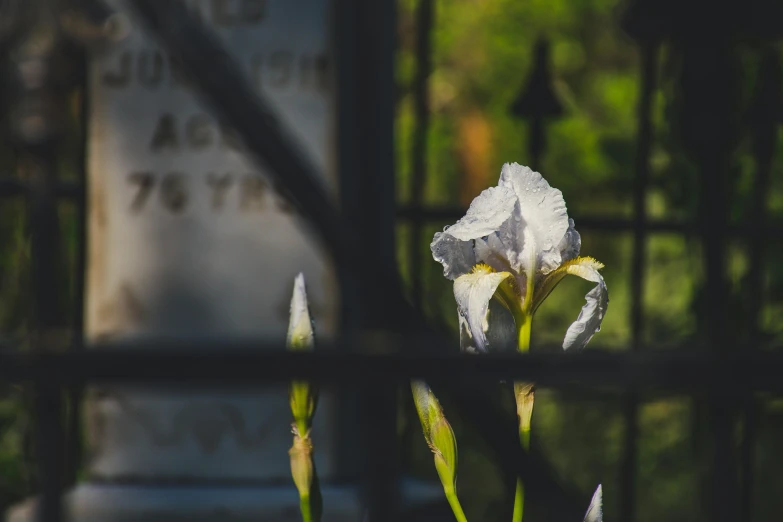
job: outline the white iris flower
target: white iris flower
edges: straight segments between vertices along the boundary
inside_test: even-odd
[[[567,330],[563,344],[564,349],[583,348],[599,329],[608,305],[607,287],[599,271],[604,265],[590,257],[579,257],[581,238],[568,214],[562,193],[551,187],[540,174],[514,162],[503,166],[498,186],[487,189],[474,199],[464,217],[435,235],[431,244],[432,256],[444,266],[444,276],[454,281],[454,293],[457,302],[464,348],[486,353],[492,344],[502,344],[507,333],[516,333],[517,348],[525,351],[529,347],[531,320],[538,307],[566,274],[576,275],[597,284],[586,296],[586,302],[577,319]],[[511,313],[489,308],[493,296]]]

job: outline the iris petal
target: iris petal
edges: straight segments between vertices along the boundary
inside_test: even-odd
[[[557,268],[562,260],[560,245],[569,228],[569,222],[565,202],[560,191],[550,186],[541,175],[527,167],[514,163],[506,163],[502,168],[499,186],[513,189],[519,201],[521,216],[525,226],[531,231],[535,242],[537,266],[535,268],[546,273]],[[522,260],[525,264],[530,256],[524,255],[524,244]]]
[[[508,230],[508,222],[513,221],[512,217],[518,204],[513,190],[502,187],[492,187],[485,190],[473,200],[465,216],[453,225],[445,228],[443,232],[436,233],[430,246],[434,259],[442,264],[444,268],[444,276],[450,279],[454,279],[468,272],[477,261],[473,248],[473,241],[482,238],[496,234],[502,230]]]
[[[512,275],[508,272],[491,272],[487,266],[485,270],[478,270],[473,273],[460,276],[454,282],[454,293],[460,315],[464,320],[471,338],[473,347],[480,352],[488,351],[489,343],[487,337],[487,331],[489,327],[488,314],[490,302],[498,286],[507,278]]]
[[[583,306],[577,319],[567,330],[563,344],[563,348],[567,350],[572,348],[581,349],[590,341],[594,334],[600,331],[602,321],[608,306],[608,291],[604,279],[596,269],[585,266],[579,266],[578,269],[568,272],[590,281],[597,282],[596,286],[586,294],[586,302]]]

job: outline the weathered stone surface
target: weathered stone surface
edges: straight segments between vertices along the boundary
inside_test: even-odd
[[[276,192],[265,170],[249,161],[236,138],[196,97],[173,58],[152,40],[119,0],[111,4],[130,18],[130,33],[121,41],[109,42],[91,62],[89,120],[89,246],[86,330],[88,340],[140,339],[170,336],[189,338],[256,338],[284,344],[293,277],[304,271],[319,339],[333,335],[338,305],[333,271],[301,221]],[[285,479],[289,476],[290,416],[285,391],[258,393],[179,392],[110,387],[95,391],[88,410],[91,474],[105,478]],[[214,29],[256,88],[272,101],[278,115],[315,165],[322,169],[324,184],[334,192],[333,141],[334,96],[329,37],[330,2],[326,0],[195,0],[187,3]],[[334,469],[331,448],[336,438],[330,422],[332,404],[327,394],[321,402],[314,429],[319,471],[327,479]]]

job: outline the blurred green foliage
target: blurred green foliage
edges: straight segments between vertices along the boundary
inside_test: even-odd
[[[514,118],[508,110],[531,72],[534,43],[542,36],[550,40],[553,87],[564,108],[564,117],[547,122],[547,151],[540,169],[551,184],[561,190],[583,239],[583,253],[602,260],[611,300],[604,327],[587,349],[627,350],[631,340],[630,311],[632,236],[628,233],[591,231],[579,227],[579,217],[631,218],[640,70],[638,46],[620,29],[622,0],[437,0],[435,4],[434,69],[429,79],[431,122],[427,133],[425,205],[465,207],[479,191],[496,183],[503,162],[527,163],[528,123]],[[583,491],[586,501],[598,482],[603,482],[606,520],[618,520],[622,443],[625,429],[620,398],[595,392],[589,395],[540,390],[533,418],[534,446],[544,453],[561,479]],[[706,521],[702,493],[705,468],[699,435],[699,401],[683,396],[648,396],[641,407],[637,491],[637,521]],[[696,238],[661,232],[648,238],[645,262],[642,341],[652,349],[684,350],[696,345],[710,320],[700,315],[703,282],[701,244]],[[654,141],[650,159],[652,169],[647,201],[648,216],[655,219],[693,221],[697,212],[699,185],[696,168],[681,146],[676,127],[676,76],[678,56],[670,46],[663,46],[659,62],[660,84],[653,101]],[[23,200],[3,201],[0,207],[0,339],[25,343],[30,315],[29,237]],[[0,510],[35,491],[35,473],[29,439],[28,397],[17,388],[0,388]],[[512,509],[496,468],[470,427],[449,415],[460,443],[459,491],[469,520],[506,520]],[[783,401],[763,395],[760,400],[754,477],[753,507],[755,522],[777,521],[783,509],[783,476],[777,463],[783,462]],[[410,202],[414,117],[411,85],[415,74],[416,0],[399,0],[399,48],[396,62],[399,93],[396,135],[399,204]],[[567,278],[539,310],[534,326],[533,349],[557,349],[568,325],[578,314],[590,283]],[[456,313],[450,282],[442,277],[440,265],[432,260],[428,246],[433,234],[451,222],[431,222],[421,228],[418,248],[427,315],[434,321],[456,329]],[[783,242],[770,236],[766,251],[761,326],[767,348],[778,348],[783,337]],[[732,157],[732,222],[747,218],[756,166],[745,132]],[[413,471],[436,480],[430,452],[423,440],[411,403],[400,423]],[[78,216],[71,205],[61,207],[65,250],[66,296],[71,303],[77,291]],[[735,313],[740,316],[749,269],[747,245],[741,239],[730,244],[728,268]],[[779,133],[767,203],[771,219],[783,218],[783,137]],[[741,48],[743,97],[739,106],[748,105],[759,63],[758,48]],[[62,177],[79,180],[79,130],[73,130],[63,148]],[[398,223],[398,262],[404,278],[410,282],[410,223]],[[14,153],[0,150],[0,176],[14,175]],[[498,398],[513,416],[511,392]],[[448,397],[443,397],[444,409],[449,416]]]
[[[602,260],[611,300],[603,328],[587,349],[628,350],[630,343],[632,234],[623,232],[601,232],[580,228],[580,217],[631,218],[640,89],[640,52],[635,42],[621,30],[621,17],[627,4],[619,0],[525,0],[436,0],[430,85],[431,121],[427,136],[425,205],[466,207],[481,190],[496,183],[503,162],[528,163],[528,123],[512,117],[509,108],[524,86],[533,65],[533,45],[542,36],[549,40],[553,87],[565,110],[563,117],[547,122],[547,149],[540,169],[551,185],[560,189],[583,237],[582,253]],[[637,517],[640,522],[660,520],[706,521],[707,506],[701,501],[707,469],[698,426],[704,416],[700,402],[677,396],[645,397],[641,408],[637,487]],[[618,520],[624,423],[620,398],[611,396],[585,396],[544,390],[537,395],[533,424],[534,438],[562,480],[579,488],[587,497],[598,482],[603,482],[606,520]],[[704,280],[701,244],[695,236],[656,232],[646,241],[642,341],[649,349],[696,350],[710,322],[701,312]],[[646,204],[649,219],[696,222],[699,199],[699,171],[683,146],[678,126],[678,50],[664,44],[657,60],[659,81],[652,107],[654,137],[650,158],[651,172]],[[410,201],[415,114],[411,84],[415,76],[416,0],[401,0],[400,7],[399,99],[397,138],[398,201],[403,205]],[[510,515],[497,473],[467,427],[454,422],[462,453],[459,486],[469,520],[504,519]],[[778,520],[781,509],[774,490],[783,488],[783,476],[771,462],[783,456],[781,408],[765,400],[756,457],[754,520]],[[568,277],[541,307],[534,321],[533,349],[557,349],[569,324],[578,314],[590,284]],[[429,222],[421,229],[420,246],[425,311],[433,320],[456,330],[456,313],[450,282],[442,277],[440,265],[432,260],[428,246],[435,232],[454,222]],[[783,338],[783,270],[776,261],[783,242],[772,236],[767,244],[761,325],[764,345],[774,350]],[[740,223],[749,215],[756,170],[748,126],[744,126],[730,166],[730,223]],[[727,245],[727,279],[731,289],[734,336],[745,339],[748,326],[743,320],[749,270],[747,243],[741,239]],[[740,67],[738,111],[746,110],[753,98],[761,48],[737,45]],[[770,220],[783,216],[783,135],[778,135],[768,202]],[[398,225],[399,261],[404,276],[409,280],[411,224]],[[433,473],[414,458],[414,469],[429,476]]]
[[[23,197],[0,200],[0,345],[24,350],[29,349],[33,307],[30,255],[30,233],[26,202]],[[29,388],[2,384],[0,388],[0,509],[4,512],[10,506],[34,493],[38,486],[38,481],[33,440],[32,397]],[[76,321],[80,314],[75,305],[79,282],[78,271],[80,215],[74,202],[61,202],[58,207],[58,217],[61,229],[62,251],[60,271],[63,283],[59,291],[61,295],[60,305],[63,316],[62,330],[57,334],[58,343],[65,347],[76,330]],[[81,180],[80,168],[82,152],[80,139],[79,101],[76,97],[70,111],[69,130],[58,152],[58,172],[63,180]],[[25,176],[17,164],[18,156],[10,147],[0,148],[0,177]],[[64,406],[67,410],[72,405],[66,401]]]

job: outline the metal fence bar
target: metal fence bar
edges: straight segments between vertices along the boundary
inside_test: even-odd
[[[778,126],[783,115],[780,92],[783,85],[783,80],[778,54],[770,47],[763,55],[755,98],[750,115],[755,171],[755,177],[750,208],[750,221],[761,227],[748,237],[749,263],[747,330],[748,334],[747,350],[756,351],[760,349],[761,334],[759,323],[762,309],[765,267],[766,237],[762,230],[767,220],[767,201]],[[740,519],[746,522],[753,522],[753,500],[755,443],[757,435],[757,411],[759,406],[753,392],[743,393],[743,425],[741,455],[741,466]]]
[[[31,235],[32,292],[34,304],[32,350],[43,353],[51,349],[62,322],[60,305],[61,293],[60,234],[57,210],[57,201],[54,189],[57,172],[56,151],[53,143],[49,142],[24,148],[20,158],[20,169],[29,181],[28,206]],[[62,418],[62,397],[58,388],[44,381],[36,381],[34,388],[34,434],[41,499],[38,516],[42,522],[59,522],[61,518],[60,494],[62,489],[62,447],[63,443]]]
[[[79,182],[74,185],[78,192],[74,200],[77,221],[75,273],[75,297],[73,301],[74,312],[72,318],[72,337],[71,350],[78,350],[83,348],[85,342],[84,333],[84,322],[86,279],[88,224],[87,219],[87,166],[89,107],[90,95],[87,58],[86,53],[81,52],[76,58],[78,62],[77,72],[80,85],[79,111],[78,115],[80,139],[78,162]],[[64,469],[64,483],[69,486],[77,482],[79,469],[82,462],[82,401],[84,394],[84,386],[75,386],[65,390],[68,405],[65,423],[66,443]]]
[[[60,322],[58,305],[60,284],[59,225],[57,218],[56,200],[52,188],[52,181],[55,175],[55,164],[52,150],[46,150],[42,156],[26,156],[34,181],[29,200],[32,233],[31,248],[33,281],[35,350],[47,350],[46,341],[55,335]],[[34,388],[34,433],[41,501],[38,516],[42,522],[59,522],[61,518],[60,494],[62,489],[62,398],[57,388],[39,381]]]
[[[591,230],[605,232],[633,232],[637,226],[635,219],[623,217],[606,217],[598,215],[576,215],[574,219],[578,230]],[[402,206],[398,211],[398,219],[405,220],[419,219],[423,221],[435,223],[439,222],[450,223],[464,216],[467,209],[460,207],[434,207],[419,209],[408,206]],[[667,219],[648,218],[644,224],[643,229],[647,234],[653,233],[664,234],[678,234],[697,237],[700,233],[699,224],[682,221]],[[761,230],[768,234],[783,235],[783,223],[775,222],[769,222],[760,227],[751,222],[742,222],[738,223],[727,223],[723,233],[728,237],[745,237],[757,230]]]
[[[39,480],[40,502],[38,506],[37,519],[41,522],[58,522],[62,520],[61,494],[63,486],[63,459],[62,396],[59,387],[39,381],[35,387],[34,409],[35,429],[35,446]]]
[[[732,356],[738,347],[731,340],[736,333],[729,326],[730,290],[727,281],[727,238],[724,232],[729,221],[729,168],[732,150],[739,138],[739,129],[724,124],[732,115],[732,108],[738,95],[736,79],[721,81],[733,69],[734,59],[728,35],[714,27],[704,27],[699,43],[689,41],[683,45],[682,77],[680,87],[683,92],[684,123],[687,134],[685,139],[698,166],[700,190],[699,209],[704,277],[702,334],[711,348],[705,357],[720,359]],[[736,396],[711,394],[706,402],[708,434],[703,457],[709,471],[705,484],[711,501],[707,513],[712,522],[734,522],[738,520],[738,493],[735,431],[738,409]]]
[[[0,177],[0,199],[5,198],[23,197],[27,196],[31,189],[25,181],[16,178],[8,177]],[[81,202],[81,188],[78,183],[65,181],[59,181],[54,185],[54,190],[57,198]]]
[[[396,264],[395,231],[395,178],[394,127],[396,94],[394,70],[397,26],[397,10],[395,1],[369,2],[349,0],[355,11],[353,54],[355,138],[350,152],[358,157],[353,180],[359,198],[349,203],[356,210],[351,214],[363,252],[371,263],[355,263],[341,276],[357,278],[360,286],[357,300],[351,303],[359,317],[358,327],[363,331],[394,332],[399,317],[411,309],[402,299]],[[397,392],[393,383],[379,376],[377,380],[365,384],[360,390],[360,416],[357,420],[365,429],[363,474],[369,522],[396,522],[399,505],[399,475],[396,421],[397,413]],[[383,306],[376,296],[380,285],[375,281],[379,276],[387,278],[384,283],[393,287],[398,299],[397,307]]]
[[[357,105],[358,91],[362,88],[359,67],[356,60],[358,17],[353,0],[341,0],[333,2],[333,47],[335,62],[336,99],[338,119],[336,123],[337,135],[337,171],[339,175],[341,212],[350,219],[361,220],[357,203],[361,198],[360,191],[362,171],[356,144],[360,134],[357,113],[360,109]],[[359,429],[357,414],[361,406],[359,397],[354,388],[342,388],[337,391],[338,397],[336,418],[339,426],[343,428],[336,446],[339,480],[355,480],[364,471],[356,450],[364,442]],[[361,329],[362,316],[360,303],[362,298],[360,281],[356,278],[339,277],[340,293],[340,328],[344,335],[351,335]]]
[[[29,181],[28,202],[31,236],[32,289],[34,305],[32,350],[43,354],[56,346],[56,338],[62,325],[61,308],[61,279],[60,234],[55,191],[57,172],[56,148],[51,141],[24,148],[20,158],[20,169]],[[62,489],[63,432],[62,427],[62,397],[58,387],[44,381],[36,381],[34,388],[34,433],[41,501],[38,516],[42,522],[59,522],[61,518],[60,494]]]
[[[67,385],[87,381],[147,382],[156,383],[169,380],[173,383],[209,382],[223,386],[254,384],[261,387],[297,379],[315,379],[326,384],[363,383],[377,378],[401,380],[437,378],[495,383],[499,380],[522,380],[538,382],[543,387],[593,387],[604,390],[623,391],[626,386],[635,385],[641,390],[687,393],[703,390],[723,396],[733,395],[738,388],[775,393],[783,392],[783,353],[765,352],[750,354],[739,353],[720,358],[705,359],[698,353],[647,350],[637,353],[594,350],[578,354],[536,353],[501,355],[444,354],[431,338],[409,338],[402,343],[420,350],[419,354],[404,353],[374,354],[361,353],[362,344],[337,346],[321,343],[322,350],[311,353],[271,352],[284,347],[262,343],[153,341],[140,344],[124,343],[71,353],[38,354],[6,352],[0,353],[0,380],[15,382],[43,380]],[[182,353],[182,348],[190,348],[189,353]]]
[[[398,480],[400,469],[398,458],[398,448],[396,420],[396,400],[397,383],[392,380],[379,379],[362,386],[361,416],[364,435],[363,447],[365,459],[366,493],[369,509],[369,522],[396,522],[399,517],[399,487]]]
[[[434,17],[434,0],[419,0],[416,12],[416,57],[417,67],[413,87],[415,127],[413,134],[413,147],[411,157],[411,180],[410,205],[414,208],[421,208],[426,184],[427,172],[427,162],[426,158],[429,127],[429,79],[432,70],[431,47],[431,35]],[[417,215],[411,220],[409,234],[409,261],[413,306],[422,309],[422,292],[424,272],[422,268],[421,244],[423,220]]]
[[[634,227],[631,278],[631,303],[630,318],[632,335],[630,350],[637,353],[642,347],[643,341],[644,294],[646,245],[647,241],[646,214],[646,200],[649,176],[649,157],[652,140],[652,128],[651,113],[653,96],[656,88],[657,44],[643,43],[641,49],[640,97],[637,116],[638,120],[638,129],[633,202],[634,212]],[[636,476],[639,429],[638,425],[639,393],[634,388],[630,388],[625,399],[624,408],[625,427],[624,448],[621,465],[621,473],[620,518],[627,522],[633,522],[636,518],[635,502],[636,496]]]
[[[411,87],[414,105],[414,123],[411,156],[411,180],[409,198],[409,205],[415,208],[422,208],[427,177],[427,151],[430,117],[429,80],[432,71],[432,28],[434,24],[434,12],[435,6],[433,0],[419,0],[415,11],[416,37],[415,43],[416,71]],[[422,230],[425,223],[420,219],[415,218],[409,221],[408,235],[408,271],[410,279],[411,301],[413,307],[421,312],[424,308],[423,297],[424,275],[422,256]],[[418,424],[414,421],[407,424],[400,450],[401,461],[410,463],[410,451],[421,436]],[[406,419],[416,419],[417,415],[411,401],[405,401],[400,405]]]

